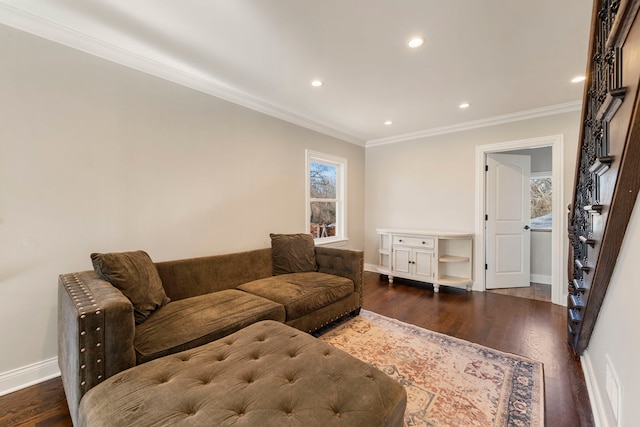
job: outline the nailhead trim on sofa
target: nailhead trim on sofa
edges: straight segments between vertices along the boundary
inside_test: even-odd
[[[84,393],[85,392],[104,380],[104,366],[102,362],[104,358],[104,349],[103,345],[104,339],[104,317],[102,308],[97,304],[91,292],[83,283],[76,273],[61,275],[62,281],[70,297],[77,307],[79,329],[77,337],[80,349],[79,360],[79,384]],[[94,369],[86,369],[89,365]],[[90,347],[92,351],[87,351]]]

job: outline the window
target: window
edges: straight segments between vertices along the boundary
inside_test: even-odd
[[[342,158],[307,150],[306,155],[306,179],[307,185],[306,206],[307,230],[313,235],[317,242],[326,242],[346,239],[346,176],[347,160]]]
[[[530,182],[531,204],[531,225],[532,229],[551,229],[552,223],[552,181],[549,174],[541,173],[536,173],[531,176]]]

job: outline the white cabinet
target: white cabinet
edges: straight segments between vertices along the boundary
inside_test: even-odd
[[[438,272],[436,280],[438,284],[453,286],[466,287],[469,291],[473,283],[472,276],[472,259],[473,243],[471,235],[456,236],[449,235],[438,237]]]
[[[390,277],[395,274],[397,277],[400,274],[407,278],[415,280],[431,282],[434,277],[435,239],[428,237],[396,235],[391,237],[392,245],[392,256],[393,262]]]
[[[391,274],[391,248],[392,246],[391,235],[387,233],[378,233],[379,237],[379,243],[378,256],[379,260],[377,269],[379,273],[386,275]]]
[[[433,259],[435,255],[433,251],[424,250],[424,249],[394,246],[393,257],[393,272],[405,274],[409,278],[422,281],[428,281],[432,280],[434,276]]]
[[[434,284],[434,292],[439,292],[440,285],[460,287],[470,290],[473,284],[472,273],[472,242],[473,236],[469,234],[419,231],[392,229],[378,229],[379,241],[379,261],[378,272],[388,276],[391,285],[395,276]]]

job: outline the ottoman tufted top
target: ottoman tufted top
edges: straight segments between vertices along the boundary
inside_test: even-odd
[[[79,423],[86,426],[155,426],[160,425],[217,426],[402,426],[406,399],[405,388],[379,370],[305,333],[274,321],[262,321],[206,345],[152,361],[119,373],[90,390],[80,402]]]

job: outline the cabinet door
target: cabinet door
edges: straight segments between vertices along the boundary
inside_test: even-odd
[[[393,270],[402,273],[409,274],[410,270],[410,260],[411,250],[406,248],[399,247],[395,247],[393,251]]]
[[[417,280],[422,280],[433,279],[433,256],[434,252],[420,249],[414,249],[413,251],[415,263],[414,268],[414,274]]]

